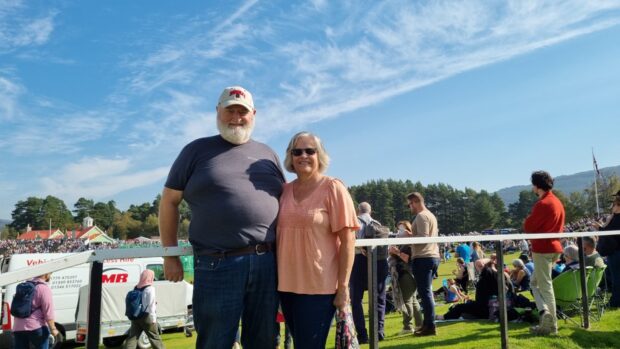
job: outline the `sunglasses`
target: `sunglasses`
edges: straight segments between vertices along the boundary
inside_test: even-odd
[[[295,148],[291,150],[291,154],[294,156],[301,156],[304,152],[309,156],[315,155],[317,151],[316,148]]]

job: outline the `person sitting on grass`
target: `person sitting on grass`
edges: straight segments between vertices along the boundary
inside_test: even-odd
[[[455,279],[451,278],[452,279],[444,279],[442,287],[434,291],[434,295],[437,296],[443,293],[444,295],[444,301],[447,303],[452,303],[463,302],[470,299],[467,295],[463,294],[459,287],[456,283]]]
[[[474,264],[480,275],[476,287],[475,300],[469,300],[464,303],[452,305],[446,314],[437,316],[437,320],[445,320],[458,319],[462,316],[471,318],[482,319],[489,319],[489,301],[492,297],[498,295],[498,285],[497,278],[498,272],[494,261],[489,259],[480,259]]]
[[[456,260],[456,269],[451,272],[455,275],[455,280],[457,284],[463,291],[466,295],[468,293],[467,288],[469,280],[469,276],[468,274],[467,267],[463,258],[459,256]]]
[[[516,259],[512,261],[514,269],[510,270],[510,279],[516,291],[525,291],[530,289],[530,275],[529,271],[525,266],[525,265],[521,259]]]

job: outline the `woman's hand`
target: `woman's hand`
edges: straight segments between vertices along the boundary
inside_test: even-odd
[[[399,248],[396,246],[390,246],[389,249],[389,253],[392,255],[399,256],[400,252]]]
[[[349,304],[350,300],[349,295],[349,291],[348,287],[338,288],[336,295],[334,299],[333,304],[336,308],[340,310],[344,310],[347,305]]]

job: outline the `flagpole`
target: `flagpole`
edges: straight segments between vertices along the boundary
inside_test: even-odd
[[[597,179],[599,171],[598,168],[595,157],[594,158],[593,147],[592,149],[592,153],[594,173],[594,186],[595,192],[596,208],[597,218],[600,218],[600,211],[598,195],[597,183]]]

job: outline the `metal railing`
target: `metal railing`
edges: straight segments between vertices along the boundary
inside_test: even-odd
[[[153,248],[111,249],[88,251],[66,256],[49,262],[14,271],[8,273],[0,274],[0,287],[32,278],[41,275],[91,262],[88,318],[88,330],[86,344],[87,349],[95,349],[99,347],[100,335],[101,294],[103,262],[110,259],[189,255],[193,253],[191,247],[161,247]],[[583,321],[582,326],[589,329],[588,302],[587,298],[585,272],[585,261],[582,241],[582,237],[591,236],[599,236],[620,235],[620,231],[606,231],[602,232],[582,232],[558,233],[485,235],[445,236],[427,238],[402,238],[368,239],[357,240],[355,247],[368,247],[368,285],[369,310],[370,348],[378,348],[377,299],[377,246],[437,243],[445,243],[483,241],[491,241],[495,242],[497,265],[503,266],[503,242],[511,240],[525,240],[559,238],[577,238],[580,256]],[[499,312],[499,320],[502,348],[508,348],[508,325],[505,292],[498,292]],[[505,277],[503,272],[498,272],[498,290],[502,290],[505,283]]]

